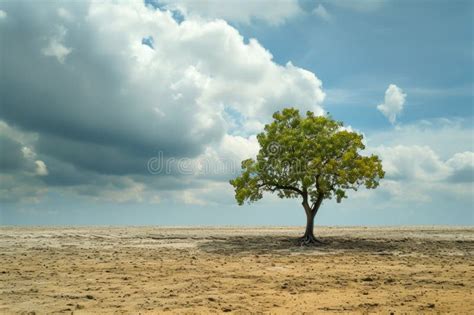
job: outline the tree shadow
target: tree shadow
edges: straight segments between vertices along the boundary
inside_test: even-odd
[[[447,241],[411,239],[409,238],[391,239],[387,238],[369,238],[329,236],[321,239],[323,244],[308,246],[301,246],[298,238],[290,236],[284,236],[266,235],[264,236],[240,236],[221,238],[223,239],[209,241],[199,244],[199,248],[204,251],[210,253],[226,255],[231,254],[256,254],[260,255],[269,254],[308,253],[314,253],[325,254],[343,252],[349,252],[368,253],[380,255],[389,255],[395,252],[399,253],[422,252],[457,247],[455,242]]]

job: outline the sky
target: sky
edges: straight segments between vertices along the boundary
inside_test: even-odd
[[[474,225],[473,41],[474,1],[320,0],[238,1],[148,0],[144,2],[38,1],[0,1],[0,225],[305,225],[305,214],[298,199],[283,200],[269,193],[256,203],[238,206],[228,181],[239,174],[241,160],[255,156],[259,149],[256,137],[275,111],[292,106],[304,113],[308,110],[343,121],[345,126],[364,135],[367,153],[380,155],[386,175],[377,189],[353,192],[339,204],[332,200],[324,202],[314,222],[320,225]]]

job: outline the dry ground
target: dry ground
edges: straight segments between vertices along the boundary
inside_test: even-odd
[[[317,233],[327,244],[318,247],[303,248],[296,245],[294,239],[302,232],[302,228],[36,228],[0,227],[0,314],[21,313],[27,314],[62,313],[72,314],[117,313],[137,314],[170,312],[185,313],[233,312],[238,313],[339,313],[437,313],[474,314],[474,228],[317,228]]]

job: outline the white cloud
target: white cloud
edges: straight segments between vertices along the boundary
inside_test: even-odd
[[[59,62],[64,63],[66,57],[71,53],[72,49],[67,47],[62,43],[67,33],[67,29],[60,25],[57,29],[56,34],[50,37],[48,41],[48,45],[41,50],[45,56],[49,56],[56,57]]]
[[[217,18],[229,21],[243,23],[247,24],[251,23],[253,19],[261,20],[273,25],[281,24],[287,20],[296,16],[302,12],[296,0],[281,0],[277,2],[270,0],[260,0],[256,1],[246,0],[228,0],[224,3],[219,0],[196,1],[194,0],[166,0],[159,3],[165,3],[165,7],[174,10],[178,10],[186,16],[191,18],[202,17],[213,19]]]
[[[392,124],[394,124],[398,115],[402,112],[406,97],[406,96],[400,88],[393,84],[390,84],[385,93],[384,103],[377,106],[377,109],[383,113],[388,119]]]
[[[48,175],[48,171],[46,165],[43,161],[39,160],[37,160],[35,161],[36,167],[35,174],[41,176],[43,176]]]
[[[0,202],[21,202],[26,201],[35,203],[40,201],[43,195],[47,192],[47,188],[36,175],[43,175],[47,172],[46,165],[41,161],[36,161],[37,153],[35,152],[34,145],[38,137],[33,133],[19,131],[0,120]]]
[[[200,191],[188,190],[187,190],[179,194],[179,195],[183,203],[189,205],[199,205],[201,206],[208,205],[208,201],[204,200],[198,196]]]
[[[0,11],[0,20],[5,19],[7,17],[7,13],[5,11],[1,10]]]
[[[75,18],[73,16],[67,9],[63,8],[58,8],[57,12],[59,16],[67,21],[71,21]]]
[[[191,159],[183,159],[169,160],[170,164],[170,168],[177,169],[179,174],[196,179],[214,180],[227,182],[230,178],[235,176],[241,172],[241,161],[250,158],[255,158],[259,150],[259,145],[255,135],[246,138],[241,136],[225,134],[220,142],[206,148],[204,152],[195,158]]]
[[[218,149],[220,156],[233,157],[240,161],[244,159],[251,158],[255,158],[258,152],[260,147],[257,140],[256,136],[251,136],[247,138],[239,136],[225,135]]]
[[[25,144],[32,143],[37,141],[38,136],[36,133],[26,132],[21,131],[14,128],[8,124],[4,121],[0,119],[0,135],[4,135],[17,141],[23,144]],[[26,148],[23,150],[31,150],[31,148]]]
[[[372,149],[380,155],[387,178],[395,179],[403,181],[405,180],[436,181],[445,179],[450,175],[451,169],[446,163],[442,161],[436,153],[430,148],[426,146],[408,146],[399,145],[392,147],[387,147],[383,146]]]
[[[52,37],[49,41],[48,46],[44,47],[42,51],[46,56],[52,56],[57,58],[57,59],[60,63],[64,63],[66,57],[71,51],[72,50],[66,47],[56,39]]]
[[[48,188],[39,180],[24,174],[4,174],[0,173],[0,203],[40,203],[44,196],[48,192]]]
[[[5,113],[22,112],[22,115],[6,115],[5,119],[16,126],[33,130],[37,136],[38,158],[31,154],[32,167],[31,172],[37,180],[44,180],[46,186],[89,195],[97,194],[97,198],[119,199],[112,194],[112,189],[127,196],[124,200],[139,200],[138,195],[147,195],[153,183],[147,178],[146,163],[159,149],[170,157],[211,157],[232,160],[240,167],[240,159],[255,155],[257,144],[253,134],[261,130],[274,112],[288,106],[297,106],[302,112],[310,110],[323,115],[322,103],[325,97],[321,82],[314,73],[300,68],[289,62],[284,65],[277,64],[270,53],[255,39],[245,40],[236,29],[223,20],[207,19],[191,14],[181,23],[176,22],[171,12],[147,8],[141,3],[91,2],[64,3],[61,9],[51,5],[39,6],[27,13],[13,2],[7,4],[12,16],[36,15],[23,25],[29,36],[7,48],[2,88],[12,87],[20,84],[33,94],[24,99],[4,102],[10,107]],[[37,71],[18,77],[19,70],[10,65],[18,64],[20,56],[25,71],[34,67]],[[133,181],[110,187],[103,184],[110,180],[116,182],[121,178],[133,177]],[[189,181],[201,178],[203,174],[197,174],[193,179],[176,177],[178,190]],[[61,64],[67,61],[68,67],[53,66],[42,54],[56,58]],[[219,173],[216,180],[219,185],[228,180],[229,174]],[[2,37],[15,39],[15,26],[10,33],[2,29]],[[144,37],[153,39],[153,49],[141,43]],[[277,15],[266,18],[269,23],[283,20]],[[57,79],[55,85],[45,81],[45,77]],[[34,151],[35,147],[25,142],[25,146]],[[39,165],[33,161],[42,161],[45,166]],[[74,50],[74,58],[67,57]]]
[[[474,152],[466,151],[467,152],[456,153],[452,158],[447,161],[447,165],[452,168],[452,173],[450,177],[451,181],[468,182],[474,183]],[[474,193],[474,191],[471,192]]]
[[[146,190],[146,186],[142,183],[138,183],[130,179],[126,178],[123,181],[125,185],[124,187],[120,187],[119,189],[113,185],[107,185],[99,189],[99,192],[96,198],[102,200],[106,200],[119,203],[130,202],[143,202]],[[157,199],[156,200],[157,196],[153,196],[151,200],[152,202],[156,203]]]
[[[382,145],[392,147],[399,145],[408,146],[428,146],[439,155],[442,159],[447,160],[457,153],[465,151],[474,151],[474,144],[472,140],[473,131],[468,120],[456,119],[435,119],[418,121],[408,124],[400,124],[391,129],[378,131],[367,136],[367,140],[369,147],[376,147]]]
[[[379,198],[389,203],[405,204],[412,202],[428,204],[437,200],[456,200],[456,202],[467,204],[472,203],[472,195],[474,191],[474,147],[472,143],[472,128],[466,120],[431,119],[419,121],[409,124],[401,124],[387,131],[369,134],[366,139],[368,153],[374,153],[380,155],[386,175],[381,182],[380,188],[370,194],[366,198]]]
[[[254,135],[261,130],[273,112],[287,106],[297,106],[302,111],[311,110],[323,115],[322,104],[325,98],[321,82],[315,74],[289,63],[280,65],[273,61],[272,55],[255,39],[245,40],[236,29],[222,20],[206,20],[191,14],[183,23],[176,23],[170,12],[148,9],[138,3],[108,3],[94,2],[89,5],[78,3],[85,10],[76,10],[67,3],[64,9],[74,16],[74,23],[67,24],[64,14],[59,14],[56,8],[42,7],[35,25],[26,25],[32,37],[14,44],[30,57],[22,59],[26,69],[30,68],[29,59],[38,62],[38,73],[20,77],[15,76],[17,69],[9,68],[11,64],[19,64],[13,49],[5,57],[5,87],[11,78],[20,81],[33,95],[22,102],[17,102],[5,113],[21,111],[22,115],[7,116],[16,126],[35,130],[34,136],[7,128],[9,137],[16,139],[28,166],[16,178],[8,177],[10,184],[0,188],[0,194],[7,198],[15,185],[25,189],[16,189],[14,196],[40,196],[47,187],[118,202],[135,201],[157,202],[168,199],[165,193],[156,194],[157,182],[163,181],[163,188],[175,192],[172,198],[190,204],[233,202],[228,169],[212,174],[193,173],[164,179],[136,173],[145,170],[146,161],[160,150],[177,157],[188,157],[192,160],[212,159],[217,167],[230,161],[239,168],[241,159],[255,156],[259,146]],[[465,196],[470,185],[461,185],[466,170],[472,169],[469,159],[472,154],[469,144],[472,140],[470,131],[452,121],[434,122],[427,121],[414,125],[398,125],[392,131],[369,136],[367,145],[381,155],[388,175],[379,189],[399,198],[408,197],[426,202],[436,189]],[[47,38],[52,34],[65,46],[66,30],[54,25],[67,25],[67,50],[74,50],[74,58],[67,59],[68,67],[50,67],[47,58],[37,56],[40,50],[33,38]],[[397,101],[401,111],[405,97],[400,88],[390,85],[383,106]],[[141,38],[152,36],[154,49],[141,44]],[[42,81],[44,77],[60,78],[55,86]],[[62,57],[60,48],[53,56],[64,62],[69,52]],[[386,113],[395,121],[398,112]],[[453,181],[458,189],[450,190]],[[41,86],[42,94],[34,94]],[[0,130],[5,127],[0,121]]]
[[[216,182],[205,180],[201,181],[199,187],[195,188],[189,188],[184,191],[173,192],[171,198],[179,200],[185,204],[203,206],[222,205],[226,204],[230,205],[234,205],[234,201],[233,190],[232,186],[227,184],[226,181],[224,185],[222,182]]]
[[[398,145],[393,147],[381,146],[368,149],[373,153],[378,154],[382,161],[383,167],[386,173],[385,179],[381,183],[381,187],[378,194],[387,192],[394,201],[413,201],[425,203],[431,202],[436,195],[440,193],[451,198],[456,198],[459,200],[469,200],[474,190],[474,152],[455,153],[451,158],[444,160],[431,148],[427,146],[412,145],[410,146]]]
[[[313,13],[322,19],[326,21],[330,21],[332,17],[331,16],[322,4],[318,4],[318,6],[314,9]]]
[[[27,146],[23,146],[21,150],[23,154],[23,155],[26,159],[33,160],[36,156],[36,154],[32,148]]]
[[[244,126],[252,127],[246,122],[253,121],[252,125],[265,122],[273,112],[291,104],[300,107],[303,111],[312,110],[319,114],[324,113],[321,106],[325,96],[321,82],[313,73],[297,67],[290,62],[283,67],[273,62],[271,53],[261,46],[257,40],[251,38],[247,44],[237,30],[222,20],[204,21],[198,18],[191,18],[178,25],[172,18],[169,12],[153,11],[138,5],[116,5],[109,3],[92,3],[88,18],[94,29],[99,29],[97,50],[105,50],[105,54],[115,54],[121,50],[125,57],[120,66],[131,73],[123,73],[131,79],[130,90],[145,91],[136,102],[141,102],[145,108],[159,99],[160,115],[170,122],[174,119],[192,119],[187,125],[192,127],[189,131],[197,138],[192,141],[199,142],[211,132],[223,134],[224,129],[223,120],[225,106],[232,108],[243,117]],[[140,39],[145,36],[153,36],[156,51],[140,44]],[[177,116],[181,108],[183,112],[181,118]],[[127,37],[119,36],[125,32]],[[154,82],[161,82],[158,87]]]
[[[451,167],[456,170],[460,170],[468,168],[470,169],[474,168],[474,153],[472,152],[467,151],[460,153],[456,153],[452,158],[447,161],[447,164]]]

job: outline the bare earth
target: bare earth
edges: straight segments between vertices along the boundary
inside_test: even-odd
[[[437,313],[474,314],[474,228],[421,227],[417,228],[317,228],[317,233],[326,244],[318,247],[306,248],[296,245],[295,238],[302,233],[303,228],[154,228],[150,227],[112,228],[24,228],[0,227],[0,314],[21,313],[28,314],[65,313],[69,314],[116,313],[138,314],[170,312],[175,313],[207,313],[211,312],[258,313],[340,313]]]

